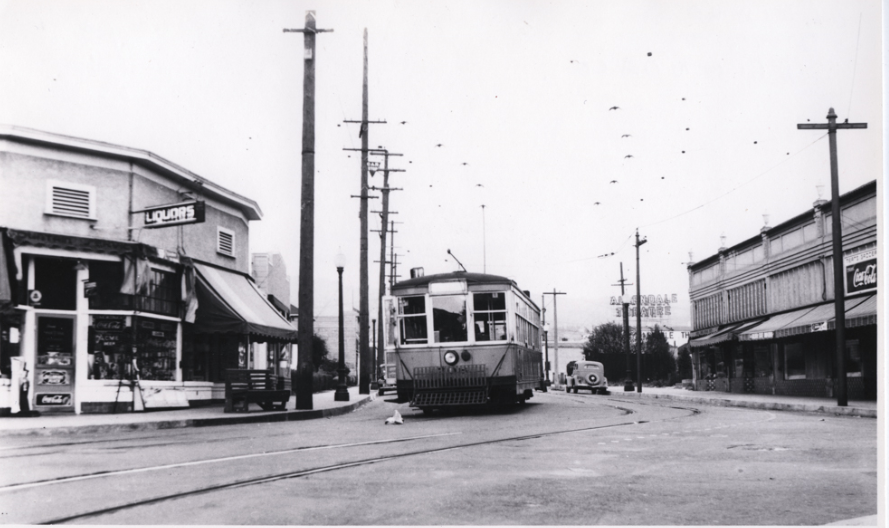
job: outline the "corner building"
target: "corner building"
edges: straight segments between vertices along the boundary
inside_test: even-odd
[[[836,397],[835,287],[844,288],[847,389],[849,399],[877,399],[877,213],[876,184],[875,180],[839,197],[842,215],[843,284],[834,285],[832,246],[831,201],[817,200],[811,209],[774,227],[762,227],[760,234],[688,266],[692,315],[691,346],[696,390],[700,390],[822,397]]]
[[[224,371],[229,368],[247,368],[255,344],[295,342],[296,331],[256,287],[249,275],[249,222],[261,219],[259,205],[150,152],[18,127],[1,126],[0,137],[0,415],[28,408],[42,412],[123,412],[140,408],[185,407],[224,398]]]

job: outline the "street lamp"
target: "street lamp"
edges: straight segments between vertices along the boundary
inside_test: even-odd
[[[335,393],[335,401],[349,401],[350,395],[348,391],[346,378],[348,371],[345,365],[344,350],[344,331],[343,308],[343,294],[342,277],[345,261],[345,257],[341,252],[336,255],[335,264],[338,274],[339,283],[338,322],[338,357],[339,363],[337,371],[339,375],[339,381]]]

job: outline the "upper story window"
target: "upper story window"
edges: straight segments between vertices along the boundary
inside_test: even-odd
[[[92,220],[96,220],[96,190],[94,186],[78,184],[54,180],[47,180],[47,186],[45,212],[47,214]]]
[[[234,257],[235,255],[235,233],[231,230],[221,227],[217,227],[217,252],[224,255]]]

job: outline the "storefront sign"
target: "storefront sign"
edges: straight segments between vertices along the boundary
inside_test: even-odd
[[[73,363],[73,358],[71,353],[48,352],[44,355],[40,355],[37,362],[39,366],[55,366],[70,367]]]
[[[70,393],[41,393],[36,395],[36,405],[41,406],[72,406],[72,398]]]
[[[64,370],[41,370],[39,374],[39,378],[37,382],[38,385],[68,385],[70,381],[69,372]]]
[[[108,315],[94,315],[92,318],[92,325],[95,330],[100,331],[123,331],[126,327],[126,316]]]
[[[146,228],[155,228],[187,224],[202,223],[205,221],[205,203],[202,201],[197,201],[154,207],[144,210],[144,223]]]
[[[877,289],[877,251],[875,243],[850,250],[844,256],[844,274],[846,293],[850,294]]]

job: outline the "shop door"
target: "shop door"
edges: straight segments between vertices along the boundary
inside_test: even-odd
[[[75,370],[75,316],[49,316],[37,315],[37,354],[33,389],[34,397],[34,409],[42,413],[55,412],[74,412]]]

